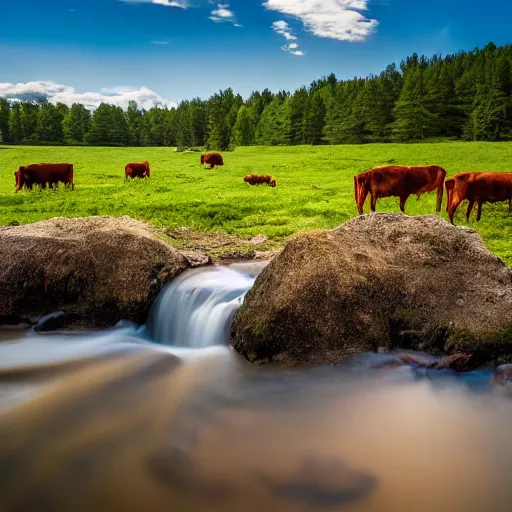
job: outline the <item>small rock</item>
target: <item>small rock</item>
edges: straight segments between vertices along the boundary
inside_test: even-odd
[[[212,260],[210,256],[198,252],[192,251],[182,251],[182,253],[189,262],[191,268],[195,268],[210,265],[212,264]]]
[[[268,240],[268,237],[264,235],[258,235],[254,237],[248,242],[252,245],[259,245],[263,243]]]
[[[67,320],[67,314],[63,311],[57,311],[59,312],[52,313],[41,318],[38,323],[34,327],[35,332],[48,332],[57,330],[63,328]]]

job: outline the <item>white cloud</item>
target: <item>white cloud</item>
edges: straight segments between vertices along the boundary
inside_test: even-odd
[[[304,52],[298,49],[300,45],[296,42],[297,38],[293,33],[292,29],[287,22],[281,20],[273,23],[272,28],[276,33],[283,36],[286,40],[291,41],[290,43],[281,47],[282,50],[290,53],[297,56],[301,56],[304,55]]]
[[[308,31],[319,37],[329,38],[346,41],[363,41],[372,34],[378,24],[376,20],[367,18],[358,11],[366,11],[368,6],[368,0],[265,0],[262,5],[269,10],[293,16],[301,20]]]
[[[91,92],[79,93],[72,87],[55,83],[50,81],[31,82],[14,84],[8,83],[0,83],[0,96],[11,100],[28,101],[35,101],[45,99],[53,103],[61,102],[69,106],[75,103],[80,103],[91,109],[95,109],[103,102],[127,108],[129,101],[136,101],[139,107],[147,109],[155,105],[173,107],[176,103],[165,99],[149,89],[145,87],[136,88],[123,86],[103,89],[99,92]]]
[[[126,3],[151,3],[164,6],[171,7],[177,7],[185,9],[189,7],[189,0],[119,0]]]
[[[151,44],[158,45],[167,45],[170,44],[166,41],[151,41]]]
[[[272,27],[275,32],[283,36],[288,40],[295,40],[298,38],[292,34],[292,30],[289,26],[287,22],[280,20],[282,21],[277,21],[272,24]]]
[[[234,12],[230,8],[229,4],[217,4],[217,9],[212,10],[210,14],[209,19],[217,23],[225,22],[232,23],[236,27],[243,27],[236,22],[236,18]]]

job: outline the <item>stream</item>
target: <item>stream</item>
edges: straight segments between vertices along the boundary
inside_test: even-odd
[[[512,510],[512,390],[494,384],[492,370],[460,374],[453,371],[386,365],[394,354],[363,354],[339,366],[295,370],[249,364],[228,346],[229,324],[264,264],[244,264],[188,271],[161,292],[144,327],[122,322],[106,332],[37,334],[32,330],[0,330],[0,511],[90,511],[94,510],[203,512],[302,511],[448,512],[507,511]]]

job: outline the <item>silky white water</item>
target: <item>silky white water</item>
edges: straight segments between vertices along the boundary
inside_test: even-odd
[[[254,277],[225,267],[216,268],[187,273],[179,277],[161,293],[155,304],[148,322],[148,331],[154,340],[160,343],[179,347],[202,348],[220,344],[227,345],[229,341],[229,334],[228,329],[234,314],[242,303],[244,296],[254,283]]]

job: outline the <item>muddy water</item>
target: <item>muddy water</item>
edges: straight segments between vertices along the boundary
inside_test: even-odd
[[[3,331],[0,346],[0,511],[69,511],[112,510],[135,511],[296,511],[309,510],[350,511],[509,511],[512,507],[512,405],[504,388],[493,389],[491,371],[462,374],[409,367],[381,368],[392,355],[367,354],[339,367],[292,371],[252,367],[224,345],[224,334],[235,305],[251,285],[255,269],[240,268],[188,274],[160,297],[146,329],[123,325],[110,331],[92,335],[48,335]]]

